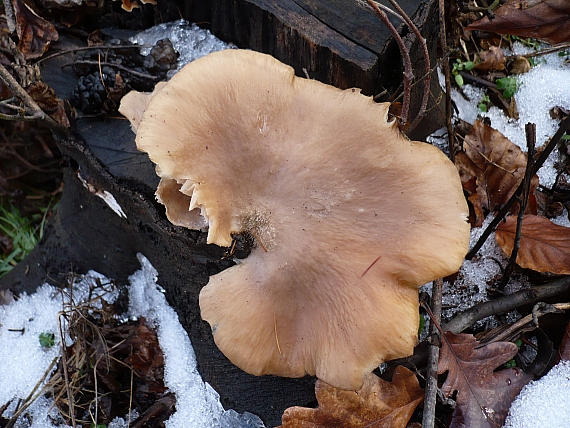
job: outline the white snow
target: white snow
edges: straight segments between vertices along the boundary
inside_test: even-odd
[[[513,119],[506,116],[502,109],[492,106],[487,113],[479,112],[478,105],[486,91],[468,84],[461,87],[462,95],[456,89],[452,89],[451,97],[456,109],[456,117],[472,124],[478,116],[490,118],[492,127],[500,132],[526,153],[525,123],[535,123],[537,132],[537,148],[547,142],[554,134],[558,128],[560,120],[551,118],[550,113],[551,109],[555,107],[570,109],[570,67],[564,56],[559,56],[557,52],[537,58],[537,65],[526,73],[516,76],[519,86],[514,96],[519,114],[519,119]],[[558,152],[554,150],[547,161],[538,173],[541,185],[551,188],[555,181],[557,172],[554,166],[560,159]],[[515,46],[515,54],[521,54],[529,51],[521,46]],[[439,72],[440,84],[443,76]]]
[[[471,260],[465,260],[454,283],[444,282],[442,302],[443,307],[449,309],[444,309],[442,314],[444,319],[448,320],[455,314],[469,308],[475,304],[488,300],[487,293],[487,283],[501,273],[501,265],[505,265],[507,261],[505,254],[501,250],[496,243],[495,236],[493,232],[486,241],[476,257]],[[489,215],[485,220],[481,228],[472,228],[469,248],[473,247],[487,226],[492,221],[493,216]]]
[[[199,28],[196,24],[182,20],[157,25],[139,33],[129,40],[135,44],[154,46],[157,41],[168,38],[172,43],[174,50],[180,54],[177,63],[177,70],[180,70],[184,65],[209,53],[231,48],[235,48],[235,45],[226,43],[218,39],[207,30]],[[141,54],[147,56],[150,52],[151,48],[146,47],[141,49]],[[167,73],[169,78],[177,71]]]
[[[130,291],[129,315],[133,317],[144,317],[152,324],[156,325],[159,343],[164,353],[165,359],[165,368],[164,377],[165,385],[172,391],[176,393],[177,403],[177,411],[167,422],[167,428],[202,427],[206,428],[215,427],[263,427],[260,419],[251,414],[240,415],[233,410],[225,411],[220,403],[218,393],[207,383],[203,382],[196,368],[196,361],[194,352],[187,334],[179,322],[178,317],[173,308],[169,306],[164,295],[157,287],[157,272],[143,255],[139,254],[138,258],[143,268],[130,277],[131,286]]]
[[[85,301],[88,297],[91,289],[97,280],[104,284],[108,281],[101,275],[94,272],[89,272],[82,281],[76,284],[73,295],[66,294],[47,284],[42,286],[32,295],[23,295],[17,300],[6,306],[0,306],[0,406],[14,399],[25,399],[30,393],[52,363],[59,356],[61,339],[59,326],[62,322],[62,330],[66,328],[65,317],[59,317],[59,313],[65,310],[71,301]],[[52,333],[55,337],[55,345],[49,349],[43,349],[40,344],[39,337],[41,333]],[[112,301],[117,296],[110,293],[98,292],[99,296],[105,294],[105,300]]]
[[[24,400],[29,396],[39,397],[26,411],[28,420],[32,421],[29,426],[22,417],[15,427],[43,428],[66,427],[58,417],[52,399],[44,398],[40,388],[33,390],[53,362],[59,360],[61,340],[58,319],[62,321],[62,331],[66,331],[65,319],[58,314],[68,309],[71,300],[77,305],[89,299],[94,307],[100,307],[100,301],[91,301],[99,295],[111,304],[119,293],[108,279],[95,272],[90,272],[75,283],[72,289],[62,292],[48,284],[42,285],[33,295],[23,295],[17,300],[0,308],[0,406],[11,403],[2,416],[9,418],[13,415],[20,400]],[[130,277],[128,317],[137,318],[143,316],[156,328],[159,342],[165,358],[165,386],[176,395],[176,411],[166,423],[167,428],[233,427],[256,428],[265,426],[258,417],[249,413],[239,414],[233,410],[224,410],[219,400],[219,396],[211,386],[203,381],[196,368],[195,355],[187,334],[179,322],[176,313],[168,304],[165,297],[157,283],[157,272],[143,255],[138,255],[142,268]],[[39,342],[39,333],[54,333],[55,345],[49,349],[42,349]],[[125,421],[117,418],[108,426],[117,428],[126,427]],[[63,337],[68,345],[71,338]]]
[[[551,369],[549,373],[537,381],[533,381],[526,385],[512,404],[504,426],[506,428],[528,428],[545,427],[570,428],[570,361],[562,361]]]
[[[535,123],[537,131],[537,148],[547,142],[554,134],[558,128],[560,120],[551,118],[550,112],[553,107],[560,107],[570,110],[570,67],[566,57],[555,53],[537,58],[538,64],[527,73],[517,76],[519,87],[515,95],[519,118],[515,120],[507,117],[498,107],[491,107],[487,113],[479,112],[478,105],[486,91],[470,85],[465,85],[461,88],[463,95],[453,88],[451,97],[455,105],[455,117],[472,124],[478,116],[491,118],[491,126],[499,131],[526,153],[526,139],[524,127],[527,122]],[[570,428],[570,362],[561,362],[556,366],[543,378],[526,386],[513,403],[505,427],[508,428],[545,427]],[[473,260],[465,261],[453,286],[444,282],[443,304],[452,307],[444,311],[444,316],[450,317],[454,313],[468,308],[479,302],[488,300],[486,294],[486,283],[501,273],[499,265],[505,266],[506,258],[497,245],[493,233]],[[554,165],[562,159],[556,148],[538,173],[541,185],[550,188],[555,182],[558,173]],[[437,145],[445,151],[447,147],[446,139],[442,137],[442,130],[429,137],[428,142]],[[476,228],[471,231],[470,249],[491,220],[489,215],[481,228]],[[552,221],[557,224],[570,226],[566,209],[562,215]],[[510,292],[525,286],[523,277],[509,283]],[[515,45],[515,54],[529,53],[529,49]]]

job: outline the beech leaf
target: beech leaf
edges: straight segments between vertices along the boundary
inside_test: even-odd
[[[541,272],[548,272],[556,274],[570,274],[570,228],[554,224],[548,219],[532,215],[525,215],[522,222],[520,245],[516,261],[519,266]],[[509,216],[496,228],[496,241],[503,251],[510,256],[513,248],[516,231],[517,216]]]
[[[469,200],[474,206],[476,212],[481,212],[481,207],[491,211],[495,211],[504,205],[512,195],[522,180],[525,172],[527,157],[520,149],[501,133],[480,121],[475,121],[468,135],[465,136],[464,151],[456,155],[456,166],[460,174],[464,189],[468,194]],[[478,218],[475,225],[479,226],[483,218]],[[534,190],[531,186],[531,196]]]
[[[467,30],[478,30],[495,32],[501,34],[538,38],[554,44],[570,41],[570,2],[566,0],[509,0],[496,10],[492,19],[486,17],[469,25]]]
[[[531,380],[532,376],[517,368],[494,371],[501,365],[513,358],[518,353],[518,347],[512,342],[496,342],[479,347],[480,343],[470,334],[454,334],[446,331],[440,351],[438,373],[449,372],[441,389],[445,396],[449,398],[457,391],[456,406],[453,413],[450,427],[465,427],[494,428],[502,426],[512,402],[523,386]]]
[[[377,428],[404,428],[412,415],[415,409],[422,399],[424,394],[414,373],[404,367],[400,366],[395,369],[392,382],[385,381],[372,373],[365,377],[363,388],[358,391],[348,391],[335,388],[318,379],[315,388],[319,407],[314,409],[301,407],[293,407],[286,409],[282,417],[282,428],[341,427],[351,428],[373,426]]]

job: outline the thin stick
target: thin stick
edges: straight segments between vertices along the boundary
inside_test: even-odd
[[[136,71],[115,63],[103,62],[87,60],[80,61],[76,61],[71,64],[66,64],[62,67],[66,67],[74,65],[95,65],[99,67],[102,66],[106,66],[113,67],[128,73],[134,76],[155,81],[161,79],[157,76],[154,76]]]
[[[51,373],[60,356],[56,356],[52,361],[50,365],[36,384],[27,397],[24,401],[23,404],[11,418],[9,422],[7,423],[6,428],[12,428],[15,424],[23,412],[41,396],[44,392],[45,386],[38,391],[41,385]]]
[[[522,223],[528,202],[529,194],[531,185],[532,173],[534,161],[536,138],[536,125],[533,123],[527,123],[525,127],[527,147],[527,163],[522,183],[522,190],[519,203],[519,210],[517,218],[517,224],[514,242],[512,252],[498,288],[501,292],[507,284],[509,280],[515,265],[520,244],[522,228]]]
[[[517,200],[523,189],[523,183],[521,183],[515,192],[487,227],[475,245],[468,253],[465,258],[470,261],[477,253],[491,234],[506,215]],[[562,137],[570,127],[570,114],[561,123],[557,131],[541,154],[534,163],[532,170],[532,175],[534,175],[541,167],[552,151],[560,141]]]
[[[445,80],[445,107],[446,125],[448,136],[448,141],[450,156],[451,161],[455,160],[456,147],[454,130],[452,121],[451,84],[451,76],[449,64],[449,60],[445,60],[442,65],[443,72]],[[439,0],[439,19],[440,31],[439,36],[442,54],[448,56],[448,50],[446,34],[445,7],[445,0]]]
[[[520,56],[527,58],[531,58],[545,55],[567,49],[570,47],[570,42],[567,42],[538,51],[526,54],[516,55],[509,55],[504,57],[508,61],[516,58]]]
[[[426,41],[415,24],[395,0],[389,0],[406,24],[412,31],[421,47],[424,63],[425,70],[424,81],[424,90],[420,107],[415,118],[407,129],[407,132],[412,132],[425,115],[430,92],[431,72],[429,52],[427,46]]]
[[[72,427],[76,428],[77,424],[76,425],[75,414],[74,397],[71,391],[68,372],[67,363],[67,356],[65,346],[65,337],[63,331],[61,320],[61,316],[65,316],[63,312],[58,313],[58,326],[60,331],[61,345],[62,369],[64,373],[64,377],[68,402],[69,414],[72,423]]]
[[[39,64],[43,62],[54,58],[63,55],[75,53],[80,51],[93,50],[104,50],[125,49],[138,48],[136,49],[145,48],[152,48],[152,45],[135,45],[113,46],[106,46],[102,45],[100,46],[96,46],[80,47],[61,51],[42,58],[37,61],[36,64]]]
[[[512,324],[505,330],[490,338],[485,337],[481,342],[481,346],[490,343],[502,341],[511,341],[526,331],[531,331],[539,327],[538,322],[538,318],[544,315],[552,313],[558,313],[562,311],[570,309],[570,303],[558,303],[551,305],[538,302],[534,307],[532,313],[524,317]],[[527,324],[531,324],[530,328]]]
[[[541,286],[534,287],[489,301],[480,303],[458,314],[442,328],[446,331],[450,331],[457,334],[468,328],[477,321],[489,316],[507,312],[527,304],[533,304],[539,301],[567,292],[570,288],[570,276]]]
[[[375,13],[387,27],[391,33],[399,47],[402,57],[404,68],[403,80],[404,92],[400,122],[401,126],[404,126],[407,122],[407,118],[409,111],[411,92],[411,84],[413,80],[413,74],[409,52],[405,46],[405,44],[398,32],[389,19],[385,12],[381,9],[378,6],[373,0],[366,0],[369,5],[371,6]]]
[[[11,0],[5,0],[3,1],[6,20],[9,31],[9,32],[13,34],[16,31],[15,16],[12,4],[11,5]]]
[[[437,397],[438,384],[437,379],[438,375],[439,355],[439,347],[437,342],[441,341],[436,324],[440,323],[442,305],[441,301],[442,297],[442,293],[443,279],[438,279],[433,282],[431,305],[433,319],[430,325],[430,339],[428,349],[428,361],[426,375],[426,385],[423,416],[422,427],[427,428],[433,428],[435,424],[436,401]]]
[[[0,65],[0,78],[4,81],[11,92],[19,99],[23,102],[25,111],[37,120],[44,121],[53,130],[66,131],[65,127],[46,114],[32,98],[11,75],[1,63]],[[19,116],[14,116],[13,118],[9,115],[5,115],[11,118],[8,120],[19,120]]]

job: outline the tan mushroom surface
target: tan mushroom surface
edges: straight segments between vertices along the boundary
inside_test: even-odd
[[[201,315],[211,326],[216,345],[237,366],[254,375],[271,374],[289,377],[313,375],[338,388],[356,390],[362,386],[363,377],[384,361],[412,354],[419,324],[418,287],[425,283],[459,270],[469,241],[468,210],[456,168],[442,152],[430,145],[407,140],[387,118],[389,104],[378,104],[355,89],[340,90],[316,81],[295,77],[292,68],[267,55],[245,50],[227,50],[208,55],[187,65],[151,98],[138,126],[136,141],[139,149],[148,153],[162,179],[161,201],[168,207],[167,193],[173,195],[172,222],[182,225],[188,212],[199,213],[208,227],[208,243],[230,247],[233,234],[248,232],[258,243],[246,259],[211,278],[200,294]]]

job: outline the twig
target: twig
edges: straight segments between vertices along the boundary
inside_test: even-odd
[[[9,31],[12,34],[16,31],[15,16],[13,7],[10,0],[5,0],[3,1],[6,20]]]
[[[451,74],[449,65],[449,61],[448,59],[443,62],[442,67],[445,80],[445,105],[446,125],[448,136],[448,142],[450,155],[450,159],[454,162],[456,150],[455,137],[452,121],[451,84]],[[439,36],[442,54],[448,56],[448,50],[446,34],[445,5],[445,0],[439,0],[439,19],[440,31]]]
[[[78,65],[87,65],[106,66],[113,67],[138,77],[155,81],[161,79],[157,76],[154,76],[136,71],[115,63],[104,62],[87,60],[83,60],[81,61],[75,61],[72,63],[63,65],[63,67],[73,66]]]
[[[426,110],[430,92],[431,73],[429,52],[427,46],[426,41],[415,24],[395,0],[389,0],[392,5],[401,16],[401,17],[409,28],[414,33],[422,51],[425,69],[424,86],[424,90],[421,104],[416,116],[407,129],[408,132],[411,132],[423,118]]]
[[[435,424],[436,403],[438,387],[437,381],[439,358],[439,347],[437,342],[441,341],[436,324],[440,323],[442,305],[441,301],[442,297],[442,289],[443,283],[442,279],[438,279],[433,282],[431,305],[433,319],[430,324],[430,341],[428,347],[428,361],[426,373],[426,385],[424,403],[424,407],[422,423],[422,427],[427,428],[433,428]]]
[[[528,202],[532,176],[534,161],[536,138],[536,125],[533,123],[527,123],[525,126],[527,149],[527,163],[522,183],[522,191],[519,200],[519,210],[517,218],[517,223],[515,237],[511,254],[500,283],[499,282],[498,291],[503,291],[509,280],[515,265],[520,244],[522,228],[522,223]]]
[[[442,328],[446,331],[450,331],[457,334],[468,328],[474,323],[479,320],[489,316],[510,311],[527,304],[533,304],[541,300],[561,294],[570,290],[570,276],[541,286],[534,287],[489,301],[480,303],[458,314]]]
[[[52,370],[60,357],[56,356],[52,361],[50,365],[36,384],[30,393],[24,401],[24,403],[15,413],[7,424],[5,428],[12,428],[15,424],[22,413],[34,402],[44,393],[45,386],[38,391],[41,385],[50,374]]]
[[[73,428],[76,428],[75,412],[74,397],[71,391],[71,387],[69,379],[68,369],[67,364],[67,356],[65,346],[65,337],[63,333],[63,329],[61,320],[61,316],[65,316],[65,312],[60,312],[58,315],[58,326],[60,331],[61,343],[61,347],[62,369],[63,370],[67,397],[68,401],[69,414]]]
[[[3,115],[3,118],[7,118],[7,120],[37,120],[45,122],[52,130],[62,131],[66,132],[67,129],[44,112],[32,98],[11,75],[1,63],[0,66],[0,77],[9,89],[24,105],[24,109],[29,116],[21,116]]]
[[[62,51],[54,53],[48,56],[42,58],[37,61],[36,64],[39,64],[45,61],[52,59],[56,57],[74,53],[81,51],[92,50],[98,50],[96,49],[104,50],[127,49],[138,48],[136,49],[145,48],[152,48],[152,45],[138,45],[134,44],[132,45],[108,46],[102,45],[98,46],[94,46],[80,47]]]
[[[459,73],[463,78],[465,82],[465,83],[469,83],[485,88],[496,89],[496,84],[489,81],[473,75],[464,71],[459,71]]]
[[[518,199],[523,189],[523,184],[522,182],[511,197],[487,227],[475,245],[468,253],[465,258],[470,261],[477,253],[491,234],[506,215],[514,204]],[[570,114],[561,123],[557,131],[548,144],[534,163],[531,176],[535,174],[541,167],[552,151],[560,141],[562,137],[570,127]]]
[[[431,72],[429,52],[427,46],[426,41],[415,24],[395,0],[389,0],[409,28],[414,34],[420,46],[422,51],[425,69],[424,82],[424,90],[421,104],[416,116],[407,129],[407,132],[411,132],[423,118],[425,115],[429,98],[430,90]]]
[[[377,6],[386,12],[390,14],[398,19],[403,22],[405,22],[404,21],[403,17],[388,7],[382,4],[383,3],[376,2]],[[365,7],[366,5],[366,0],[357,0],[357,1],[360,5]]]
[[[407,122],[407,118],[409,111],[411,92],[411,84],[413,80],[413,74],[409,52],[406,47],[404,42],[396,29],[393,25],[384,11],[380,9],[374,0],[366,0],[369,5],[371,6],[375,13],[387,27],[391,33],[399,47],[402,57],[404,68],[403,81],[404,89],[404,93],[402,107],[402,111],[400,119],[400,125],[403,127]]]
[[[565,49],[570,48],[570,43],[568,42],[554,46],[538,51],[526,54],[516,55],[511,55],[505,56],[505,60],[511,60],[516,58],[520,56],[527,58],[531,58],[541,56],[560,51]]]
[[[527,331],[531,331],[539,327],[537,318],[550,313],[561,313],[562,311],[570,309],[570,303],[557,303],[552,305],[539,302],[534,307],[532,313],[524,317],[512,324],[508,326],[508,328],[493,336],[485,336],[481,341],[479,346],[483,346],[486,344],[501,341],[511,341],[521,334]]]

